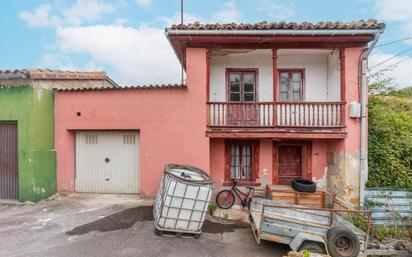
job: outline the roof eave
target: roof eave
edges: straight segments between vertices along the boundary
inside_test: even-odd
[[[0,80],[7,80],[11,79],[9,80],[16,79],[28,79],[28,78],[27,74],[21,73],[10,73],[8,74],[0,74]]]
[[[183,54],[182,52],[180,57],[179,53],[173,43],[168,34],[167,29],[165,29],[165,34],[168,41],[173,50],[181,65],[185,70],[185,64],[183,60]]]
[[[182,36],[186,36],[192,38],[196,37],[209,36],[223,37],[228,36],[261,36],[265,37],[284,36],[296,37],[303,36],[324,36],[332,38],[336,36],[353,36],[355,40],[359,36],[367,36],[371,38],[369,41],[373,39],[376,34],[383,33],[384,29],[379,28],[377,29],[309,29],[295,30],[289,29],[245,30],[213,30],[179,29],[165,28],[165,34],[175,53],[180,63],[184,66],[185,64],[185,60],[184,53],[178,51],[178,47],[174,43],[173,38],[178,38]]]
[[[319,29],[311,30],[313,29],[297,30],[284,29],[266,30],[190,30],[172,29],[166,28],[165,32],[167,36],[182,35],[200,36],[203,35],[243,35],[276,36],[281,35],[300,36],[298,35],[313,36],[319,35],[328,36],[334,36],[343,35],[347,36],[366,35],[373,35],[379,32],[382,33],[384,29]]]

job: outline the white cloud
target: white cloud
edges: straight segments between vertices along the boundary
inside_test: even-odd
[[[115,9],[113,5],[103,2],[99,0],[77,0],[75,4],[64,10],[59,14],[53,15],[51,14],[53,7],[49,4],[41,5],[31,11],[24,10],[20,12],[18,16],[21,20],[25,21],[28,26],[33,27],[55,27],[69,25],[74,26],[78,26],[85,22],[94,22],[102,18],[104,14],[109,14],[114,13]]]
[[[123,25],[129,22],[127,21],[129,20],[120,17],[120,18],[115,19],[114,22],[115,25]]]
[[[152,0],[136,0],[136,2],[139,6],[143,7],[147,7],[151,6],[152,2]]]
[[[374,6],[376,13],[376,18],[381,21],[400,22],[399,28],[405,35],[410,36],[412,35],[412,1],[408,0],[396,0],[392,1],[382,0],[377,0]]]
[[[70,56],[67,56],[62,53],[54,52],[50,52],[45,54],[44,54],[40,62],[40,68],[44,68],[64,70],[75,70],[77,69],[70,59]]]
[[[223,4],[223,8],[219,11],[214,14],[212,18],[215,21],[224,23],[235,22],[241,17],[242,13],[243,12],[236,8],[236,1],[234,0],[230,0]]]
[[[408,0],[377,0],[375,6],[377,10],[377,18],[392,21],[406,21],[411,22],[412,20],[411,14],[412,12],[412,1]]]
[[[58,17],[54,16],[50,17],[50,13],[52,9],[52,6],[48,4],[43,4],[34,9],[35,10],[29,11],[25,10],[20,12],[18,16],[21,20],[25,21],[27,26],[34,27],[49,27],[56,26],[59,22],[59,21]]]
[[[412,86],[412,81],[410,75],[411,72],[410,67],[412,67],[412,58],[404,59],[408,57],[399,56],[395,57],[391,54],[386,54],[381,52],[377,52],[370,55],[369,60],[369,67],[372,67],[390,58],[394,58],[389,61],[370,70],[370,73],[374,73],[391,65],[390,69],[382,71],[383,73],[383,78],[390,78],[394,79],[394,85],[400,87]],[[402,61],[399,65],[392,65],[400,62]]]
[[[381,21],[393,22],[397,22],[400,24],[399,29],[399,38],[394,38],[389,41],[400,39],[403,37],[412,37],[412,1],[408,0],[395,0],[391,1],[385,0],[376,0],[374,7],[376,12],[376,18]],[[370,57],[370,67],[378,63],[393,57],[391,60],[371,70],[371,72],[375,72],[381,69],[383,69],[392,64],[402,61],[399,65],[392,66],[389,70],[384,71],[383,78],[393,78],[393,83],[400,87],[412,86],[412,81],[410,77],[410,67],[412,67],[412,60],[411,58],[401,61],[411,55],[411,52],[406,53],[405,56],[400,56],[394,57],[394,55],[381,52],[375,52]],[[410,41],[406,41],[403,43],[410,43]],[[399,52],[403,50],[404,49],[400,49]]]
[[[173,83],[179,81],[180,67],[177,59],[173,51],[164,35],[164,30],[155,28],[138,28],[116,25],[94,25],[92,26],[59,28],[57,32],[58,45],[61,51],[67,54],[79,53],[88,55],[94,65],[106,65],[111,67],[116,72],[119,84]]]
[[[100,0],[77,0],[74,5],[65,10],[60,11],[52,5],[42,5],[30,11],[23,11],[18,15],[28,26],[49,27],[53,29],[57,39],[47,45],[46,52],[39,62],[40,67],[68,70],[94,70],[109,66],[113,74],[110,75],[120,84],[174,83],[180,81],[180,64],[164,34],[164,29],[153,28],[150,23],[145,26],[135,27],[127,26],[127,20],[120,18],[113,18],[112,25],[95,25],[94,23],[109,14],[115,13],[116,8],[112,5]],[[173,17],[162,17],[157,20],[168,25],[178,22],[180,16],[177,12]],[[75,63],[73,58],[74,54],[79,54],[86,57],[85,63]],[[197,16],[190,14],[185,14],[185,22],[192,22],[200,20]]]
[[[270,17],[271,19],[276,20],[283,20],[287,19],[291,17],[295,14],[295,10],[293,5],[289,4],[289,5],[279,3],[277,0],[261,0],[256,3],[257,9],[257,11],[267,13]]]
[[[84,22],[93,22],[102,18],[103,15],[112,13],[116,10],[112,5],[98,0],[77,0],[76,4],[65,10],[62,14],[65,19],[69,24],[77,26]]]

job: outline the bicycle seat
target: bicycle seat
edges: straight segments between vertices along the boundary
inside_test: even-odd
[[[253,189],[255,188],[248,186],[245,187],[248,189],[254,190]]]

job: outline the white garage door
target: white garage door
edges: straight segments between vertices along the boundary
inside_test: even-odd
[[[112,131],[90,131],[86,132],[76,132],[76,169],[75,188],[77,192],[112,193],[139,193],[139,134],[136,132]]]

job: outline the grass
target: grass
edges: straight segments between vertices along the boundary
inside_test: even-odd
[[[208,212],[212,217],[214,213],[218,207],[216,203],[215,202],[211,202],[208,207]]]
[[[391,240],[392,239],[408,239],[409,237],[409,232],[411,229],[411,227],[405,227],[391,226],[379,225],[375,227],[374,227],[372,231],[372,234],[373,238],[380,242],[387,242]]]

